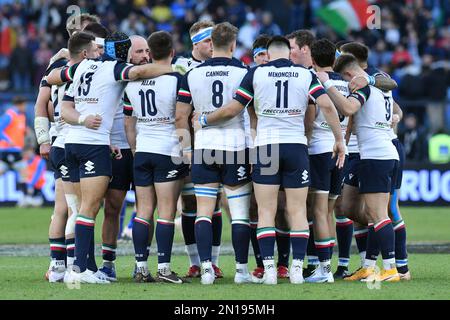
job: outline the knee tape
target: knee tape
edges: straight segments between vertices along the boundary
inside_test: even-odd
[[[249,216],[250,200],[252,189],[252,183],[248,183],[238,188],[233,190],[226,187],[224,187],[228,202],[232,219],[233,220],[249,220]]]

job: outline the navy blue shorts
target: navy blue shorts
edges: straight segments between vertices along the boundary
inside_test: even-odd
[[[398,160],[381,160],[365,159],[360,161],[358,169],[359,179],[359,192],[363,194],[366,193],[390,193],[392,185],[392,178],[394,173],[398,166]]]
[[[51,146],[50,153],[49,157],[50,163],[54,172],[54,179],[56,180],[61,178],[63,181],[70,182],[69,169],[66,163],[65,154],[65,149],[63,148]]]
[[[65,145],[66,164],[69,168],[70,182],[79,182],[80,178],[85,178],[103,176],[111,177],[112,173],[112,166],[110,149],[108,145],[97,145],[77,144],[69,143]]]
[[[404,147],[400,141],[398,140],[400,139],[393,139],[392,142],[396,148],[399,155],[399,161],[398,166],[396,171],[395,169],[393,180],[391,194],[393,194],[395,190],[400,189],[401,187],[403,174],[403,170],[405,161],[405,154]]]
[[[134,159],[134,185],[144,187],[154,185],[152,184],[178,180],[183,178],[188,175],[189,166],[183,163],[177,164],[173,162],[171,156],[153,153],[141,152],[136,152]]]
[[[359,186],[359,177],[358,168],[361,160],[360,159],[360,154],[358,153],[350,153],[346,162],[346,164],[344,167],[344,184],[345,184],[358,188]]]
[[[337,157],[332,158],[332,154],[331,152],[325,153],[313,155],[309,155],[310,166],[310,170],[311,180],[310,187],[316,190],[327,191],[331,194],[336,195],[340,195],[344,176],[344,168],[338,169],[336,166]]]
[[[253,167],[252,178],[254,182],[259,184],[276,185],[286,188],[300,188],[309,187],[310,181],[310,171],[308,149],[306,145],[302,144],[286,143],[288,144],[280,144],[260,146],[256,148],[257,155],[256,159],[256,163]],[[276,149],[278,149],[278,155],[277,153]]]
[[[109,189],[113,189],[126,191],[130,190],[130,187],[133,181],[133,155],[130,149],[121,149],[122,158],[118,160],[116,159],[112,159],[112,177],[108,187]]]
[[[221,183],[225,185],[233,186],[247,183],[252,180],[250,174],[251,168],[249,158],[249,149],[238,151],[208,150],[209,149],[196,149],[193,153],[191,170],[192,182],[196,184]]]

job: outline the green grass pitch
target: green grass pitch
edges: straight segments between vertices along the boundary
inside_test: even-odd
[[[195,299],[235,300],[274,299],[328,299],[332,300],[353,299],[367,299],[371,300],[384,299],[449,299],[450,266],[450,254],[410,254],[409,259],[413,280],[409,282],[393,283],[381,283],[380,289],[369,289],[365,283],[351,283],[338,281],[333,284],[314,284],[292,285],[286,280],[281,280],[277,286],[266,286],[254,284],[238,285],[233,284],[234,268],[233,256],[221,255],[220,265],[225,274],[225,278],[217,280],[214,286],[202,286],[197,278],[191,283],[180,285],[172,285],[160,283],[137,284],[132,281],[131,276],[134,260],[132,256],[118,256],[117,263],[118,283],[103,286],[82,284],[80,289],[69,289],[63,284],[50,284],[44,280],[44,274],[48,266],[49,258],[32,256],[26,257],[14,257],[0,256],[0,299],[122,299],[156,299],[172,300]],[[16,244],[25,247],[30,244],[46,244],[49,219],[51,214],[51,208],[27,209],[3,208],[0,211],[0,250],[2,245]],[[402,208],[402,213],[407,226],[408,238],[409,243],[450,243],[450,213],[448,208]],[[172,260],[173,271],[183,274],[187,271],[188,259],[185,255],[175,255]],[[230,226],[224,214],[223,243],[230,243]],[[97,244],[101,243],[99,234],[102,217],[102,213],[97,220],[96,234]],[[350,268],[354,270],[359,265],[359,257],[353,254]],[[156,267],[156,258],[154,253],[148,262],[154,274]],[[249,257],[249,267],[253,268],[255,264],[254,259]],[[181,243],[181,233],[177,230],[176,241]],[[128,208],[127,222],[132,208]],[[333,266],[336,267],[336,253]],[[97,257],[99,264],[102,258]]]

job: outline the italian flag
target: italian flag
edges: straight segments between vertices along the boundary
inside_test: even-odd
[[[367,20],[371,13],[367,13],[368,4],[368,0],[337,0],[318,10],[317,15],[321,20],[327,24],[342,36],[347,35],[349,31],[354,30],[358,31],[362,29],[366,28]]]

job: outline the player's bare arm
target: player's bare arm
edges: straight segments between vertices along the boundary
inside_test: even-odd
[[[325,118],[333,133],[335,140],[335,144],[333,150],[333,158],[336,154],[338,158],[336,164],[337,168],[342,168],[344,164],[345,160],[345,151],[346,151],[341,130],[339,118],[337,111],[331,99],[326,95],[324,94],[319,97],[316,100],[317,105],[321,108],[321,110]]]
[[[145,79],[152,78],[160,76],[164,74],[173,72],[173,70],[172,66],[157,64],[146,64],[144,65],[134,66],[129,70],[128,77],[130,81],[132,81],[140,79]]]
[[[191,104],[181,102],[177,102],[176,109],[176,114],[175,123],[178,136],[183,150],[183,154],[187,154],[190,153],[191,145],[191,140],[189,120],[191,114],[193,109]]]
[[[96,130],[101,126],[102,119],[100,115],[89,115],[86,117],[81,116],[79,112],[75,108],[75,103],[71,101],[63,101],[61,105],[61,110],[62,116],[67,123],[74,125],[83,125],[88,128]]]
[[[310,140],[313,128],[313,123],[316,117],[316,105],[314,104],[309,104],[306,110],[305,115],[304,123],[305,127],[305,134],[308,140],[309,142]]]
[[[374,86],[383,91],[390,91],[395,89],[399,86],[398,85],[395,80],[392,79],[388,77],[382,75],[378,75],[374,77]],[[351,92],[354,92],[370,84],[370,76],[355,76],[351,81],[349,85]]]
[[[129,143],[133,156],[136,150],[136,137],[137,133],[136,129],[137,117],[131,116],[125,116],[125,131],[128,143]]]
[[[239,114],[245,107],[245,106],[236,100],[232,100],[232,101],[210,114],[206,115],[202,115],[195,113],[193,119],[194,129],[198,129],[200,125],[201,126],[211,125],[230,120]]]
[[[50,99],[51,92],[51,88],[46,86],[41,86],[39,90],[38,96],[35,105],[35,130],[37,141],[40,146],[40,153],[43,158],[48,159],[50,151],[51,145],[51,140],[49,132],[50,123],[49,119],[48,110],[47,106]]]

